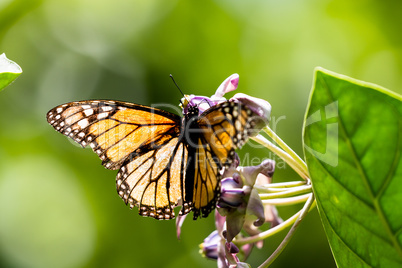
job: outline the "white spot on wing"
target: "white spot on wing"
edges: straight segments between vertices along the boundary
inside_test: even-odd
[[[85,116],[89,116],[93,114],[93,109],[87,109],[83,111],[85,115]]]
[[[237,109],[234,109],[232,113],[232,114],[235,118],[238,117],[238,113]]]
[[[103,106],[101,107],[102,111],[106,112],[109,111],[111,111],[113,108],[110,106]]]
[[[235,127],[237,131],[240,131],[242,127],[241,122],[238,120],[236,120],[235,123]]]
[[[106,112],[98,114],[97,119],[100,120],[107,117],[109,114]]]
[[[89,124],[89,123],[88,119],[84,118],[86,119],[83,119],[79,121],[78,121],[77,125],[78,123],[78,125],[81,129],[86,128]]]

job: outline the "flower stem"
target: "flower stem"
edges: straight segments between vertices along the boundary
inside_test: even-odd
[[[260,194],[262,193],[266,193],[279,192],[286,191],[292,189],[292,190],[301,188],[306,187],[311,187],[310,185],[305,182],[307,181],[296,181],[292,182],[275,183],[259,185],[254,185],[254,188],[257,189]]]
[[[308,175],[307,168],[304,163],[304,165],[302,165],[297,161],[289,154],[280,148],[275,145],[260,134],[256,136],[250,138],[252,139],[260,144],[264,146],[276,154],[292,167],[303,179],[308,180],[309,176]]]
[[[310,189],[311,187],[311,185],[307,185],[305,184],[300,186],[288,187],[270,187],[270,185],[268,184],[264,185],[266,186],[256,185],[254,186],[255,190],[256,188],[259,194],[271,193],[275,193],[287,191],[293,191],[303,189]]]
[[[307,200],[310,194],[301,195],[301,196],[282,198],[268,199],[262,200],[263,205],[268,205],[283,206],[287,206],[296,204],[304,202]]]
[[[310,193],[312,189],[311,190],[311,186],[304,186],[300,187],[295,187],[292,189],[287,189],[283,191],[279,192],[263,193],[259,194],[260,198],[263,200],[268,199],[281,198],[290,197],[301,194]]]
[[[289,182],[285,182],[275,183],[271,183],[263,185],[262,184],[263,188],[265,185],[270,188],[288,188],[298,186],[306,185],[306,182],[304,181],[293,181]],[[256,187],[260,187],[262,186],[256,185],[254,186]]]
[[[253,236],[248,237],[239,239],[237,239],[233,241],[236,245],[240,247],[240,246],[251,243],[255,243],[262,240],[266,239],[271,236],[280,232],[290,226],[296,221],[303,211],[303,209],[307,206],[305,205],[302,210],[301,210],[285,221],[278,225],[265,231]],[[315,203],[308,208],[312,209],[315,205]],[[307,195],[310,196],[314,195],[311,193]]]
[[[264,132],[268,134],[269,138],[270,136],[274,142],[275,142],[285,151],[297,162],[299,166],[303,168],[307,175],[307,166],[305,162],[285,143],[278,135],[269,128],[269,126],[267,126],[263,128]]]
[[[312,192],[308,200],[305,204],[301,211],[299,211],[299,215],[292,227],[284,239],[281,243],[269,258],[260,265],[259,268],[264,268],[269,266],[279,255],[284,249],[291,239],[295,233],[296,230],[305,216],[306,216],[310,209],[314,207],[316,203],[315,202],[314,194]]]

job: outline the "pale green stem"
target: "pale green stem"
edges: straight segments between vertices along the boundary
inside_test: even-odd
[[[255,243],[259,241],[267,239],[267,238],[284,230],[290,226],[298,219],[299,216],[303,211],[304,208],[298,212],[291,217],[287,219],[287,220],[276,226],[267,230],[256,235],[239,239],[237,239],[233,241],[236,245],[240,247],[240,246],[251,243]],[[312,196],[312,193],[310,193],[309,196]]]
[[[310,186],[298,186],[300,187],[286,188],[268,188],[264,191],[258,192],[262,194],[267,193],[277,193],[287,191],[294,191],[304,189],[308,189],[312,187]]]
[[[267,238],[284,230],[295,222],[297,218],[300,213],[300,211],[280,224],[256,235],[239,239],[237,239],[233,241],[236,245],[240,247],[240,246],[251,243],[255,243],[259,241],[263,240]]]
[[[285,143],[278,135],[269,128],[269,126],[267,126],[263,128],[264,132],[267,133],[269,137],[271,137],[274,142],[275,142],[292,157],[299,165],[299,166],[303,167],[303,168],[307,175],[307,166],[305,162]]]
[[[305,185],[303,186],[297,186],[289,188],[280,188],[262,187],[258,187],[258,188],[254,186],[255,189],[257,189],[259,194],[271,193],[275,193],[287,191],[294,191],[304,189],[310,189],[311,187],[311,185]]]
[[[300,163],[298,162],[289,154],[275,145],[260,134],[256,136],[250,138],[252,139],[260,144],[264,146],[273,152],[281,158],[293,168],[303,179],[308,180],[309,178],[306,166],[304,165],[300,165]]]
[[[287,206],[296,204],[304,202],[307,200],[310,194],[311,193],[303,195],[294,197],[282,198],[268,199],[262,200],[263,205],[268,205],[283,206]]]
[[[264,268],[269,266],[280,254],[284,249],[291,239],[295,233],[296,230],[300,224],[303,219],[308,213],[315,205],[315,200],[314,195],[315,194],[311,193],[309,198],[302,209],[298,214],[299,214],[298,218],[296,219],[294,224],[286,236],[281,243],[269,258],[263,263],[258,267],[260,268]]]
[[[256,185],[255,187],[265,186],[271,188],[277,188],[275,187],[282,188],[286,188],[298,186],[306,185],[306,182],[304,181],[293,181],[291,182],[287,182],[273,183],[265,184],[258,186]]]
[[[254,188],[258,190],[259,193],[266,193],[283,191],[291,189],[294,189],[298,187],[304,187],[309,186],[307,183],[307,181],[294,181],[292,182],[272,183],[265,184],[259,185],[254,185]]]
[[[267,199],[282,198],[291,197],[297,195],[308,193],[311,193],[311,186],[305,186],[303,187],[296,187],[293,189],[279,192],[271,193],[267,193],[259,194],[261,200]]]

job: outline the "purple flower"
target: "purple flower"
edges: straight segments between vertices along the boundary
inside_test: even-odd
[[[177,239],[180,240],[181,230],[182,224],[183,224],[185,219],[188,214],[186,214],[182,216],[178,216],[176,219],[176,227]]]
[[[227,99],[223,98],[224,94],[237,89],[239,81],[239,76],[236,72],[235,74],[233,74],[223,81],[221,85],[218,88],[213,96],[210,98],[217,101],[223,99],[224,102]]]
[[[259,166],[239,167],[237,169],[239,173],[235,173],[232,177],[226,178],[222,180],[221,189],[221,195],[217,205],[219,213],[224,216],[226,216],[226,221],[227,229],[226,238],[228,242],[232,241],[235,236],[239,233],[247,219],[253,219],[252,222],[254,226],[261,226],[265,221],[265,216],[264,207],[257,191],[253,187],[259,174],[272,176],[274,169],[275,162],[272,160],[265,160]]]
[[[188,110],[188,106],[197,106],[199,109],[199,114],[201,114],[206,110],[215,105],[219,103],[227,101],[228,100],[222,96],[227,93],[237,89],[239,78],[239,74],[233,74],[223,81],[214,94],[210,98],[205,96],[187,95],[183,98],[182,98],[181,102],[183,105],[183,114],[186,114]],[[256,114],[263,119],[264,123],[268,123],[270,117],[271,109],[271,105],[265,100],[249,96],[245,94],[241,93],[236,93],[229,101],[240,102],[245,105],[249,108]]]
[[[221,180],[221,195],[218,204],[219,208],[236,208],[240,206],[245,203],[245,196],[249,194],[250,189],[247,185],[243,187],[241,182],[240,175],[236,173],[231,177],[225,178]]]
[[[220,246],[222,239],[217,230],[214,230],[208,237],[204,239],[204,242],[200,245],[201,253],[204,257],[217,260],[219,255],[218,251],[218,247]]]
[[[260,117],[264,119],[264,121],[269,121],[270,117],[271,109],[271,105],[266,101],[262,99],[254,97],[249,96],[243,93],[237,93],[229,100],[231,101],[240,102],[245,105],[249,108],[256,114]]]
[[[234,74],[225,79],[224,81],[218,88],[215,93],[210,98],[205,96],[187,95],[184,96],[181,101],[181,105],[183,109],[183,114],[187,114],[188,110],[188,107],[192,107],[196,106],[199,110],[199,115],[201,114],[210,108],[220,103],[227,101],[224,97],[224,94],[237,89],[239,78],[239,74]],[[239,102],[246,106],[254,112],[254,117],[256,118],[251,118],[253,122],[253,128],[248,130],[250,136],[254,136],[258,134],[262,128],[268,124],[270,117],[271,109],[271,105],[265,100],[249,96],[245,94],[241,93],[236,93],[234,97],[229,100],[235,102]]]
[[[215,218],[216,230],[211,233],[204,241],[200,246],[200,251],[203,256],[208,258],[217,260],[218,266],[220,268],[225,268],[237,266],[238,263],[240,263],[238,258],[236,255],[240,250],[231,242],[227,242],[225,238],[225,233],[224,229],[225,221],[225,217],[223,217],[216,211]]]
[[[181,103],[183,103],[183,114],[186,114],[188,110],[188,106],[197,106],[199,110],[199,114],[202,114],[206,110],[213,106],[217,105],[219,103],[226,101],[226,99],[222,96],[226,93],[234,90],[238,87],[239,75],[237,74],[233,74],[226,79],[225,79],[221,85],[219,86],[214,95],[211,96],[211,98],[205,96],[187,95],[183,98],[182,97]]]
[[[263,206],[261,211],[260,200],[254,200],[249,202],[249,206],[256,208],[254,211],[258,219],[256,220],[250,217],[246,218],[245,222],[243,226],[244,231],[250,236],[258,235],[261,231],[258,227],[267,222],[271,224],[271,228],[283,222],[283,221],[279,216],[275,206],[267,205]],[[258,169],[259,172],[256,178],[254,185],[266,185],[271,183],[275,165],[275,161],[271,160],[264,160],[259,167],[260,169],[253,167],[244,167],[243,170],[245,177],[254,177]],[[263,241],[260,241],[255,244],[260,249],[263,245]],[[252,205],[251,202],[255,202],[259,203],[256,205]]]
[[[239,248],[234,244],[233,239],[237,236],[238,239],[244,237],[240,232],[242,228],[248,235],[252,236],[261,232],[258,227],[267,222],[271,222],[271,227],[283,221],[278,216],[275,207],[271,206],[263,206],[257,191],[254,187],[255,184],[265,185],[271,182],[275,167],[275,161],[271,160],[264,160],[259,166],[248,166],[244,167],[238,166],[240,161],[237,156],[232,166],[225,171],[221,183],[221,195],[217,205],[215,216],[216,231],[206,238],[201,246],[202,255],[209,258],[217,259],[218,267],[249,267],[246,263],[240,262],[238,255],[239,251],[245,260],[248,257],[254,245],[260,248],[263,246],[262,241],[252,244],[246,244]]]
[[[270,159],[267,159],[263,161],[260,165],[254,166],[239,167],[238,170],[239,172],[246,181],[246,184],[253,185],[254,185],[257,179],[257,176],[261,174],[262,175],[271,178],[273,175],[275,168],[275,161]]]

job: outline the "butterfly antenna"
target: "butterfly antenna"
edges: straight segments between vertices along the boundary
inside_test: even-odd
[[[171,75],[170,73],[170,77],[177,88],[186,100],[189,102],[189,101],[186,97],[184,93],[183,93],[173,77],[172,73]],[[180,101],[181,103],[181,100]],[[183,103],[182,104],[183,106]]]

